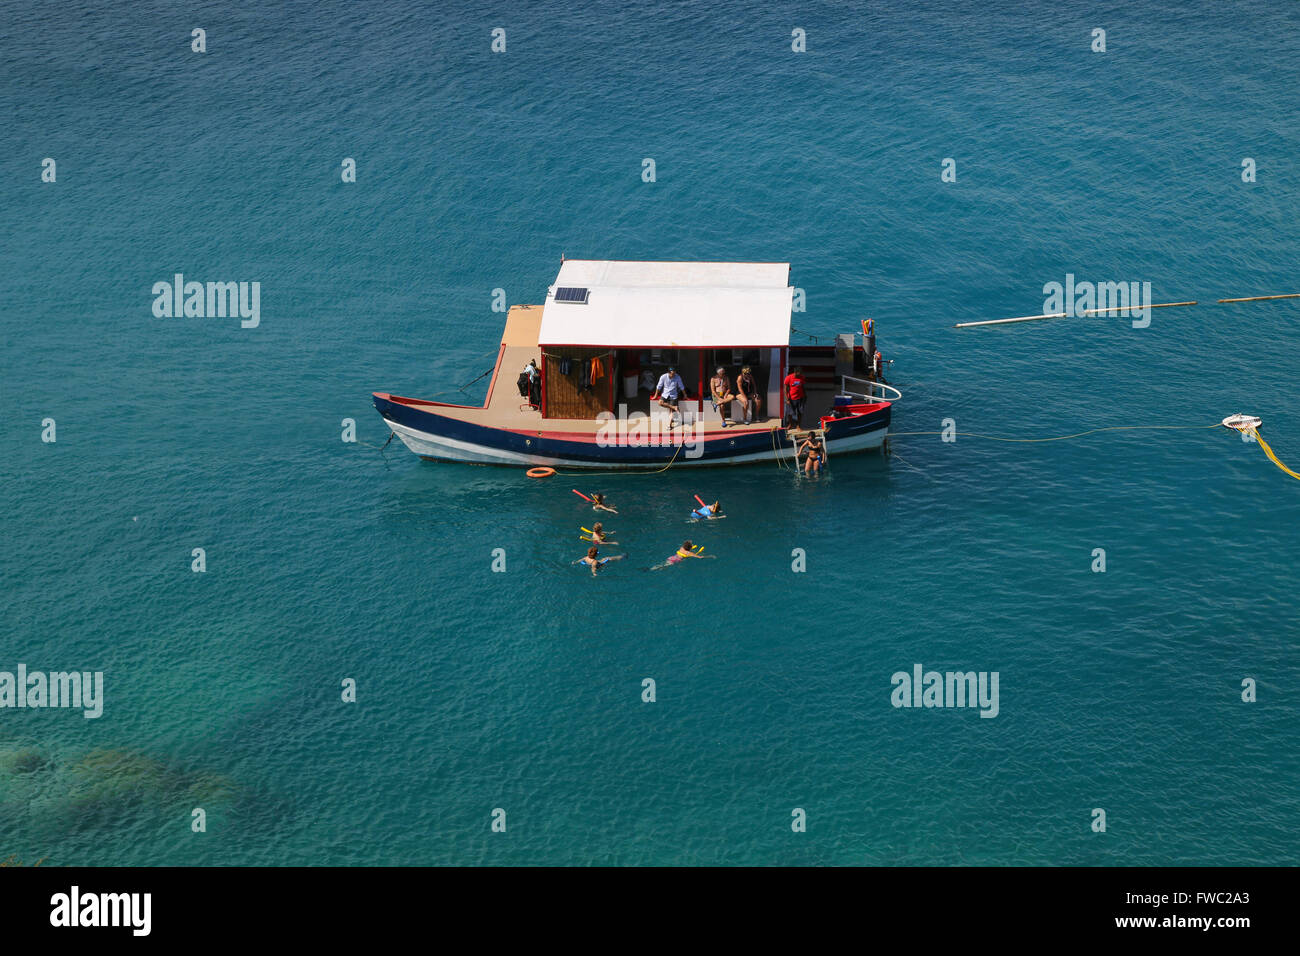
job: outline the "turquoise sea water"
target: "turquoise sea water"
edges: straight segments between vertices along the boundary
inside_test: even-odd
[[[105,714],[0,709],[0,855],[63,864],[1296,864],[1300,485],[1224,429],[1110,432],[1047,445],[900,436],[893,456],[836,457],[822,481],[801,481],[774,466],[581,479],[611,496],[628,558],[598,578],[571,568],[592,515],[563,479],[527,481],[518,470],[423,463],[387,438],[369,392],[444,397],[491,365],[502,323],[491,296],[540,303],[563,254],[596,258],[786,260],[809,305],[793,324],[824,339],[872,315],[903,394],[894,429],[1053,437],[1107,424],[1208,425],[1238,410],[1257,414],[1281,459],[1300,463],[1300,308],[1294,301],[1217,307],[1215,298],[1299,291],[1300,8],[1288,3],[837,4],[367,5],[324,3],[3,5],[0,21],[0,305],[4,341],[0,670],[104,670]],[[1198,308],[1156,311],[1148,329],[1107,317],[955,332],[953,322],[1041,312],[1044,282],[1151,281],[1155,301],[1200,300]],[[1000,672],[1000,713],[891,707],[891,677],[913,667]],[[151,287],[179,272],[192,279],[261,282],[261,321],[153,317]],[[719,559],[649,573],[688,534]],[[722,499],[730,518],[701,529],[683,524],[695,494]],[[342,158],[357,159],[357,183],[340,182]],[[358,703],[340,702],[342,679],[357,680]],[[208,811],[207,833],[191,833],[192,808]],[[1242,679],[1258,681],[1258,703],[1240,701]],[[192,28],[206,29],[207,53],[190,52]],[[507,52],[490,53],[492,28],[506,29]],[[790,52],[792,29],[807,30],[807,53]],[[40,182],[42,158],[57,160],[57,182]],[[1107,833],[1091,833],[1092,809],[1107,810]],[[790,831],[794,807],[808,811],[807,833]],[[192,548],[206,549],[207,572],[190,571]],[[640,701],[644,677],[657,681],[657,703]],[[807,573],[791,572],[792,549],[807,551]],[[347,417],[364,445],[339,440]]]

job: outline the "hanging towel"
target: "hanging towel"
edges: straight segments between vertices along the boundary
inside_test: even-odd
[[[591,362],[591,378],[594,382],[595,379],[604,377],[604,369],[600,357],[594,357]]]

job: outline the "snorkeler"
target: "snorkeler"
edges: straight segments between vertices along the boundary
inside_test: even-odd
[[[719,502],[715,501],[712,505],[703,505],[693,511],[689,517],[693,520],[701,520],[725,517],[721,510]]]
[[[592,529],[581,528],[581,530],[587,532],[592,536],[588,537],[585,535],[579,536],[598,545],[615,545],[620,544],[616,541],[610,540],[608,536],[613,533],[604,531],[601,522],[596,522]]]
[[[654,566],[649,570],[657,570],[678,564],[688,558],[715,558],[715,555],[702,555],[703,546],[693,547],[691,540],[686,540],[674,555],[669,556],[664,563]]]
[[[614,555],[606,557],[598,557],[598,547],[592,546],[588,551],[586,556],[572,563],[577,564],[582,564],[590,566],[592,575],[595,576],[599,568],[603,567],[606,563],[621,559],[625,555]]]
[[[607,505],[604,494],[599,493],[593,493],[591,500],[593,503],[593,510],[601,510],[616,514],[619,513],[612,507]]]

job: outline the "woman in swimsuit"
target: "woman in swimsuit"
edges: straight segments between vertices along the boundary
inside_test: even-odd
[[[808,438],[799,447],[798,454],[807,453],[804,469],[806,475],[819,474],[824,458],[824,450],[820,442],[813,438]]]
[[[614,508],[606,504],[604,495],[600,493],[594,493],[592,497],[593,505],[593,510],[601,510],[616,514],[618,513]]]
[[[578,564],[584,564],[590,566],[593,577],[595,576],[598,570],[609,562],[621,559],[624,555],[615,555],[602,558],[598,556],[598,549],[595,545],[588,549],[587,555],[573,563]]]
[[[741,375],[737,379],[736,396],[742,405],[744,413],[743,424],[750,424],[758,415],[761,402],[758,386],[749,366],[743,366]]]
[[[690,558],[712,558],[717,556],[711,555],[706,556],[694,550],[691,540],[686,540],[674,555],[669,556],[664,563],[652,567],[651,570],[657,570],[681,563],[684,560]]]
[[[608,539],[608,534],[612,534],[612,532],[608,533],[604,531],[601,522],[596,522],[591,530],[591,537],[587,539],[598,545],[616,545],[619,543]]]
[[[702,520],[723,517],[720,507],[719,502],[715,501],[712,505],[704,506],[694,510],[691,514],[691,519],[696,520]]]

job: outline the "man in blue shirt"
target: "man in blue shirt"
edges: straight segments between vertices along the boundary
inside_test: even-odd
[[[659,379],[654,393],[651,397],[652,402],[657,400],[661,407],[669,409],[672,414],[670,418],[671,424],[676,424],[672,417],[680,418],[678,407],[679,399],[685,396],[686,386],[674,367],[670,366],[667,371]]]

